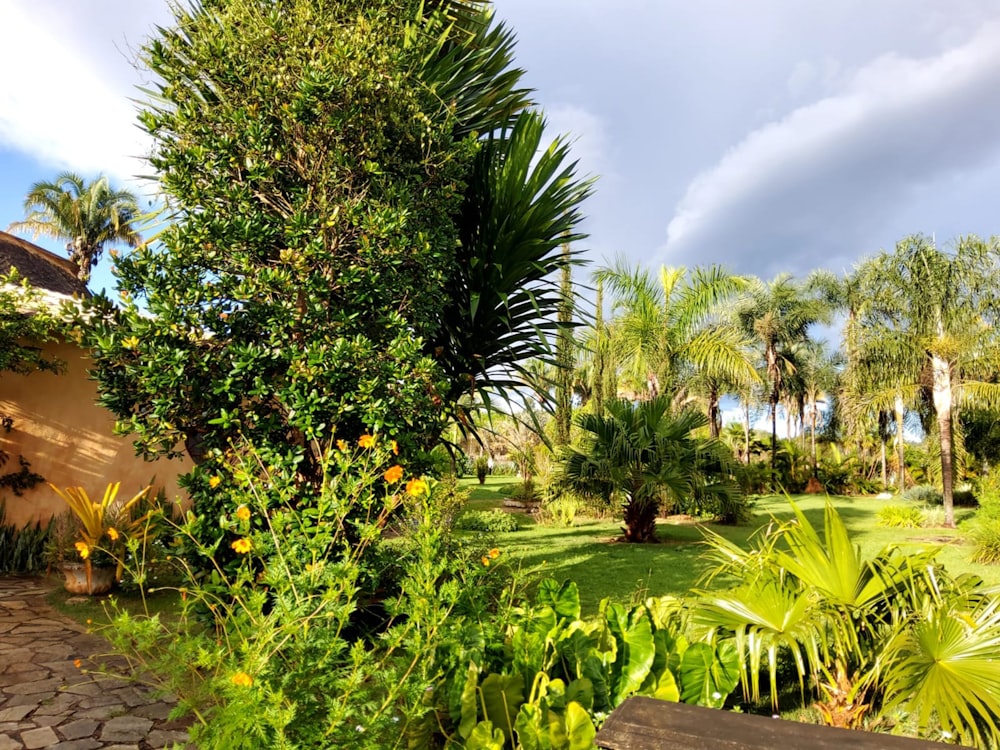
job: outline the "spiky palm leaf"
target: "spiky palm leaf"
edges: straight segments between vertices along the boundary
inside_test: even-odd
[[[518,116],[512,129],[488,137],[478,152],[461,214],[458,219],[461,244],[457,253],[457,268],[447,287],[448,302],[440,317],[439,334],[429,345],[453,384],[453,399],[463,392],[476,392],[487,403],[493,394],[509,395],[532,378],[525,364],[533,357],[555,365],[549,335],[559,327],[555,316],[563,299],[555,273],[566,263],[577,263],[576,253],[564,256],[561,245],[584,237],[573,230],[580,218],[579,206],[590,192],[592,182],[576,179],[574,163],[567,165],[568,145],[561,138],[540,151],[544,127],[540,113],[525,112]]]

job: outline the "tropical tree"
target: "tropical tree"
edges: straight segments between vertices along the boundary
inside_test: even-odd
[[[631,267],[620,258],[609,268],[603,269],[596,274],[612,298],[613,319],[610,325],[610,349],[623,381],[636,393],[652,399],[662,392],[681,401],[690,394],[687,385],[696,381],[705,386],[709,424],[713,437],[717,437],[719,428],[718,407],[722,384],[749,383],[757,380],[757,374],[749,357],[745,338],[720,315],[720,305],[744,288],[744,281],[716,266],[694,269],[661,267],[657,280],[645,269]]]
[[[734,318],[744,334],[755,341],[762,359],[768,386],[768,400],[771,418],[771,461],[772,483],[774,482],[777,450],[777,408],[785,391],[786,382],[795,369],[793,348],[808,341],[811,326],[827,319],[830,309],[820,294],[798,283],[788,274],[781,274],[768,283],[755,278],[749,279],[746,291],[737,302],[733,312]]]
[[[67,240],[66,247],[70,260],[77,264],[79,278],[85,282],[107,246],[120,243],[134,248],[142,241],[135,227],[141,216],[136,196],[128,191],[113,188],[107,177],[102,175],[89,183],[77,174],[66,172],[59,175],[51,182],[40,182],[33,184],[24,199],[25,220],[11,223],[7,231],[32,233],[34,237],[45,236],[58,240]]]
[[[689,410],[673,416],[669,397],[661,395],[638,403],[615,398],[606,402],[604,415],[593,413],[578,414],[576,422],[583,434],[580,445],[564,449],[562,456],[562,480],[578,492],[598,497],[609,503],[619,499],[624,510],[624,539],[630,542],[647,542],[655,540],[655,521],[660,508],[670,504],[689,509],[699,505],[716,511],[717,515],[730,522],[741,520],[745,509],[739,491],[731,480],[732,453],[718,440],[695,438],[694,431],[705,426],[707,419],[703,414]]]
[[[797,366],[796,377],[801,386],[799,392],[802,403],[801,413],[803,421],[807,419],[810,437],[812,476],[817,477],[817,434],[822,405],[830,407],[833,393],[838,384],[838,378],[843,362],[839,353],[831,353],[825,341],[817,340],[802,344],[796,358]]]
[[[922,393],[929,393],[936,424],[939,446],[946,526],[954,526],[953,494],[955,414],[964,402],[995,408],[1000,405],[1000,385],[993,382],[1000,367],[1000,341],[996,334],[997,315],[1000,308],[1000,270],[997,238],[985,241],[973,236],[959,237],[952,251],[941,250],[925,237],[911,236],[899,242],[893,252],[885,252],[863,263],[858,271],[868,292],[859,311],[858,322],[867,343],[858,350],[869,359],[868,369],[877,373],[893,372],[891,378],[872,377],[866,401],[873,409],[899,413],[899,404],[919,402]]]

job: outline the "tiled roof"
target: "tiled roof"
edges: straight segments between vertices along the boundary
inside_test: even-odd
[[[8,233],[0,231],[0,275],[7,275],[12,268],[16,268],[20,276],[28,281],[33,287],[67,296],[89,296],[86,285],[77,278],[77,265],[27,241]]]

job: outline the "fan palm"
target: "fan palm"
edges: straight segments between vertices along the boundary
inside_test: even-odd
[[[25,220],[10,224],[9,231],[33,233],[34,237],[45,236],[58,240],[66,240],[69,259],[78,265],[78,278],[86,282],[105,248],[116,243],[137,247],[142,240],[134,226],[141,217],[136,197],[130,191],[114,189],[104,175],[89,183],[78,175],[67,172],[59,175],[51,182],[39,182],[32,185],[24,200]]]
[[[607,401],[605,415],[590,413],[578,415],[576,423],[584,434],[581,446],[565,449],[562,458],[562,479],[577,491],[600,497],[608,502],[620,498],[624,509],[624,538],[631,542],[648,542],[655,540],[655,523],[659,508],[670,501],[687,507],[696,502],[712,502],[722,515],[728,515],[731,521],[739,512],[739,491],[729,478],[731,454],[720,441],[695,438],[693,432],[706,424],[706,416],[691,410],[672,416],[668,397],[661,396],[634,404],[620,399]]]

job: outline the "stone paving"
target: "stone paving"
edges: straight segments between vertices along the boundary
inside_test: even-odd
[[[110,656],[108,643],[52,609],[45,601],[50,586],[40,578],[0,577],[0,750],[34,750],[39,747],[54,750],[149,750],[184,746],[188,738],[183,722],[167,720],[172,704],[161,699],[148,687],[115,677],[89,671],[103,664],[121,671],[125,662]]]

